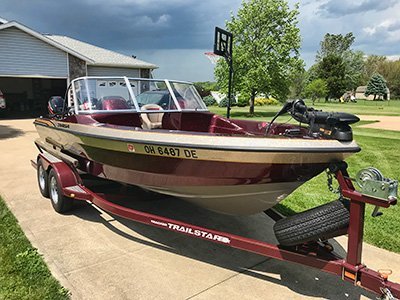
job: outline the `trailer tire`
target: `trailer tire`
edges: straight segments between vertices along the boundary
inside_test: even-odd
[[[349,204],[347,200],[337,200],[311,209],[277,221],[274,225],[274,233],[280,245],[287,246],[292,246],[301,244],[307,242],[322,240],[326,240],[346,233],[349,223],[350,216],[349,209]]]
[[[67,212],[71,210],[73,203],[73,199],[65,196],[62,192],[62,188],[60,183],[58,179],[56,171],[53,169],[51,169],[48,176],[49,194],[51,201],[53,207],[55,211],[62,214]]]
[[[42,196],[46,198],[49,198],[48,177],[48,173],[47,170],[44,169],[43,163],[41,158],[39,158],[37,162],[37,177],[39,189]]]

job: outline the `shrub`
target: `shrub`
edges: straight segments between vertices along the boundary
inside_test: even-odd
[[[216,104],[217,103],[215,99],[210,95],[205,97],[204,96],[203,100],[207,107],[208,106],[212,106]]]
[[[201,97],[204,97],[209,96],[211,91],[219,90],[218,89],[218,87],[216,83],[207,81],[208,82],[195,82],[194,85]]]
[[[249,97],[245,95],[240,95],[238,98],[237,106],[240,107],[244,107],[248,105],[249,105]]]
[[[224,98],[220,101],[220,102],[218,106],[221,107],[227,107],[228,103],[228,98],[226,97]]]
[[[220,101],[220,102],[218,106],[221,107],[227,107],[228,103],[228,98],[226,97],[224,98]],[[238,106],[237,101],[236,103],[235,99],[232,99],[231,106],[232,107]]]
[[[278,105],[279,103],[279,101],[272,97],[267,98],[261,97],[257,97],[255,100],[255,106],[272,105]]]

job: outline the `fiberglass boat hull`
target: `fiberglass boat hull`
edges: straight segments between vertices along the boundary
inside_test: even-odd
[[[211,210],[229,214],[241,215],[257,213],[273,207],[302,184],[323,171],[331,161],[343,160],[352,153],[360,150],[354,142],[343,143],[334,140],[330,141],[276,138],[229,137],[214,135],[197,135],[181,132],[168,132],[137,130],[126,130],[100,125],[96,126],[69,123],[43,119],[39,119],[34,122],[42,141],[58,145],[67,153],[80,160],[81,170],[96,176],[134,185],[164,194],[176,196]]]

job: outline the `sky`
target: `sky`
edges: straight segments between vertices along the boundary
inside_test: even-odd
[[[215,26],[224,27],[225,21],[230,19],[231,13],[235,14],[241,5],[241,0],[111,0],[70,0],[66,1],[54,0],[0,0],[0,18],[17,21],[39,32],[64,35],[128,55],[135,55],[139,59],[153,63],[160,67],[154,73],[154,77],[194,81],[202,81],[213,80],[213,66],[203,53],[212,51]],[[400,20],[396,17],[400,12],[400,0],[313,0],[299,1],[289,0],[289,5],[293,8],[298,1],[300,5],[298,18],[302,41],[301,56],[304,60],[307,68],[313,64],[320,42],[326,33],[339,34],[353,32],[356,38],[353,49],[363,51],[367,54],[375,54],[396,57],[400,54]]]

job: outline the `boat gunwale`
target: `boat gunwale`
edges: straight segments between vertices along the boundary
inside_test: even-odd
[[[279,148],[263,147],[239,148],[236,146],[232,146],[209,144],[208,145],[183,143],[176,142],[150,141],[138,139],[115,137],[107,135],[102,135],[79,131],[68,129],[69,128],[56,127],[51,119],[42,119],[52,123],[54,126],[50,126],[47,124],[39,122],[35,119],[34,124],[39,126],[46,127],[60,131],[66,132],[75,135],[80,135],[86,137],[111,140],[128,143],[138,143],[146,145],[166,146],[185,147],[196,149],[205,149],[219,151],[257,152],[286,153],[356,153],[362,150],[359,146],[349,147],[351,146],[333,147],[332,146],[326,147],[311,147],[307,148],[303,147],[285,147],[285,149]],[[185,132],[181,131],[177,132],[158,132],[144,130],[145,133],[171,134],[175,134],[195,136],[192,132]],[[82,124],[57,121],[68,124],[74,124],[84,126],[114,130],[119,130],[126,131],[128,130],[109,127],[104,127],[94,126],[90,124]],[[238,138],[249,138],[249,136],[229,136],[213,135],[199,133],[195,135],[208,136],[215,138],[233,137]],[[303,141],[307,139],[296,139],[290,138],[281,140],[299,140]],[[138,133],[142,131],[134,131]],[[250,136],[253,138],[256,136]],[[314,141],[310,139],[309,141]]]

